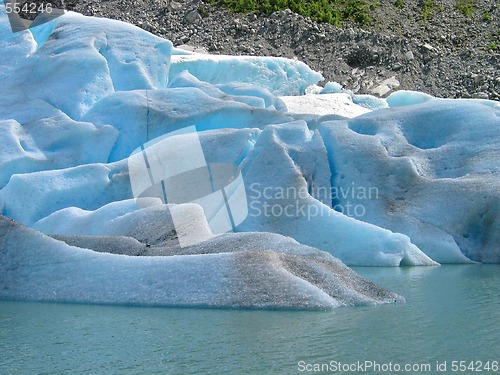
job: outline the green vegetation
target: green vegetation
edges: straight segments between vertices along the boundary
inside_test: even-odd
[[[420,5],[421,9],[420,11],[421,15],[424,20],[425,21],[429,19],[433,16],[435,3],[434,5],[434,0],[423,0]]]
[[[199,9],[198,7],[198,11],[202,17],[204,17],[208,16],[209,11],[204,7],[200,7]]]
[[[489,21],[491,20],[491,16],[489,12],[484,12],[482,17],[483,21]]]
[[[499,52],[500,50],[500,31],[497,31],[495,32],[489,36],[490,42],[486,49],[494,52],[498,50]]]
[[[474,7],[473,0],[457,0],[456,3],[456,9],[461,13],[468,18],[471,17],[474,10]]]
[[[399,9],[401,10],[402,9],[405,7],[405,1],[403,0],[396,0],[394,5]]]
[[[332,24],[340,27],[343,21],[353,21],[361,25],[366,25],[372,21],[370,11],[381,5],[378,1],[358,0],[209,0],[209,3],[217,3],[226,7],[235,12],[250,13],[248,12],[268,14],[277,11],[281,11],[288,8],[294,12],[313,19],[313,20]]]

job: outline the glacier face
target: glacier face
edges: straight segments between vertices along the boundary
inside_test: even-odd
[[[240,306],[320,308],[350,304],[385,302],[400,298],[385,292],[375,299],[376,287],[348,273],[349,284],[340,276],[349,272],[332,255],[349,265],[374,266],[429,265],[441,263],[500,262],[500,184],[499,180],[500,106],[495,102],[480,100],[442,100],[417,92],[395,92],[387,100],[351,93],[330,82],[320,94],[296,95],[322,91],[314,85],[323,77],[300,62],[279,58],[215,56],[178,52],[171,43],[128,24],[69,13],[34,29],[12,34],[4,8],[0,4],[0,91],[5,94],[0,109],[0,213],[32,229],[2,219],[2,238],[12,238],[2,247],[3,287],[34,270],[33,278],[6,298],[202,306]],[[194,204],[166,205],[154,197],[138,205],[133,194],[128,160],[132,152],[163,135],[195,125],[207,164],[230,163],[240,168],[246,191],[248,215],[232,234],[214,236],[207,222],[218,212]],[[96,282],[63,279],[59,297],[49,297],[63,269],[53,263],[54,278],[36,267],[42,257],[67,259],[70,267],[79,256],[87,268],[76,273],[94,275]],[[149,298],[144,283],[128,291],[106,279],[106,267],[117,267],[116,282],[129,273],[132,279],[142,277],[151,266],[149,285],[158,285]],[[187,256],[180,259],[131,260],[124,255],[97,254],[87,249],[133,255]],[[255,290],[228,297],[228,288],[247,290],[250,284]],[[207,272],[211,274],[206,286],[194,276]],[[195,283],[190,286],[175,286],[174,277]],[[106,285],[108,293],[98,297],[98,284]],[[179,246],[179,235],[189,239],[189,247]],[[237,199],[235,191],[227,190],[225,200]],[[7,264],[25,264],[17,274]],[[183,218],[175,226],[170,216]],[[19,255],[11,250],[19,242]],[[39,242],[42,254],[33,252]],[[344,289],[342,297],[332,293]]]
[[[379,199],[365,199],[357,196],[337,197],[337,204],[344,207],[349,201],[353,206],[362,202],[366,209],[364,220],[408,235],[416,245],[433,259],[442,263],[463,262],[466,257],[478,262],[498,263],[500,259],[499,245],[500,241],[500,163],[500,151],[499,110],[481,102],[458,100],[427,100],[420,102],[420,95],[417,104],[378,111],[349,120],[322,123],[319,128],[329,152],[330,164],[333,172],[332,184],[347,190],[356,184],[377,186]]]

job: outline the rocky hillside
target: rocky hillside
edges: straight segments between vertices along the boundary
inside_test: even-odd
[[[216,4],[211,5],[199,0],[96,0],[75,0],[69,8],[87,15],[101,16],[127,21],[173,41],[174,45],[190,45],[215,54],[241,54],[281,56],[300,59],[322,73],[327,81],[336,81],[357,93],[370,93],[385,97],[394,89],[420,90],[441,97],[467,97],[500,99],[500,5],[497,0],[388,0],[372,1],[370,9],[370,21],[362,25],[349,21],[343,21],[341,29],[329,24],[316,22],[286,10],[267,15],[234,13]]]

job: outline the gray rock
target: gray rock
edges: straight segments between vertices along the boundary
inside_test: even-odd
[[[170,1],[168,7],[169,10],[172,11],[179,11],[183,8],[183,4],[179,2],[174,1]]]
[[[193,10],[187,14],[185,18],[188,23],[190,24],[194,24],[199,22],[202,18],[198,10]]]
[[[184,44],[176,47],[177,48],[179,49],[197,53],[208,54],[208,52],[205,48],[201,47],[193,46]]]
[[[381,82],[375,87],[370,89],[371,94],[381,97],[387,96],[389,93],[396,89],[400,86],[400,82],[397,80],[395,76],[393,76]]]
[[[481,99],[489,99],[489,95],[487,93],[483,92],[479,92],[472,94],[472,98]]]
[[[422,48],[425,50],[430,51],[434,51],[434,47],[431,45],[427,43],[426,43],[422,45]]]
[[[406,59],[406,60],[410,61],[414,60],[414,55],[412,51],[407,51],[407,53],[406,51],[404,55]]]

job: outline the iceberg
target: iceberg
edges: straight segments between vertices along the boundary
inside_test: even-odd
[[[127,176],[121,175],[116,165],[111,168],[103,164],[90,164],[66,169],[45,171],[22,174],[16,174],[11,177],[8,184],[0,191],[0,200],[5,214],[25,225],[31,226],[39,220],[60,209],[68,207],[79,207],[94,210],[115,200],[122,200],[132,195]],[[30,197],[29,201],[25,197]]]
[[[219,99],[233,100],[241,102],[257,108],[264,108],[275,109],[280,112],[285,112],[288,110],[286,105],[277,97],[272,94],[266,89],[250,84],[235,82],[213,85],[199,80],[188,71],[184,70],[173,78],[169,83],[168,88],[189,87],[198,88],[210,96]]]
[[[145,244],[153,245],[169,241],[178,246],[178,238],[181,232],[189,236],[190,242],[196,243],[205,241],[214,237],[204,215],[202,207],[196,204],[166,205],[152,199],[148,202],[141,201],[140,207],[135,199],[131,199],[108,204],[94,211],[88,211],[73,207],[60,210],[36,223],[34,228],[44,233],[48,233],[53,236],[115,237],[131,237]],[[172,221],[172,215],[183,218],[182,223]]]

